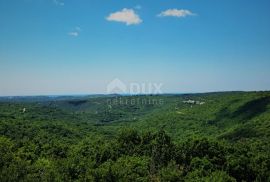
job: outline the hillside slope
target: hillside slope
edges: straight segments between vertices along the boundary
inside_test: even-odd
[[[170,95],[112,96],[100,97],[83,97],[51,100],[38,98],[38,102],[32,98],[9,102],[4,99],[0,103],[0,181],[270,181],[270,175],[270,92],[225,92],[217,93]]]

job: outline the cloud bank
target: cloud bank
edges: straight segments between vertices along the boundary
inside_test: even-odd
[[[119,22],[124,23],[127,25],[134,25],[142,23],[142,21],[139,16],[138,13],[137,15],[133,9],[129,9],[125,8],[120,11],[119,11],[112,13],[107,17],[106,16],[106,20],[111,21]]]

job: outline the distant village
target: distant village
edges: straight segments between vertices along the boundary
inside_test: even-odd
[[[192,100],[187,100],[183,101],[183,103],[187,104],[191,104],[202,105],[206,103],[204,102]]]

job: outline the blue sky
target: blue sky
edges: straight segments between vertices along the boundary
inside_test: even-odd
[[[0,95],[38,95],[106,93],[106,86],[111,80],[118,78],[127,84],[132,83],[162,83],[162,92],[171,93],[242,90],[270,90],[270,0],[158,0],[149,1],[141,0],[0,0]]]

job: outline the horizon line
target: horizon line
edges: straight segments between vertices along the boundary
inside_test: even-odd
[[[46,94],[20,95],[0,95],[0,98],[9,97],[78,97],[95,96],[99,96],[97,95],[106,96],[114,95],[127,96],[154,95],[175,95],[194,94],[200,94],[215,93],[234,92],[270,92],[270,90],[224,90],[222,91],[211,91],[193,92],[175,92],[157,93],[140,93],[136,94],[124,93],[97,93],[89,94],[91,93],[85,94]]]

